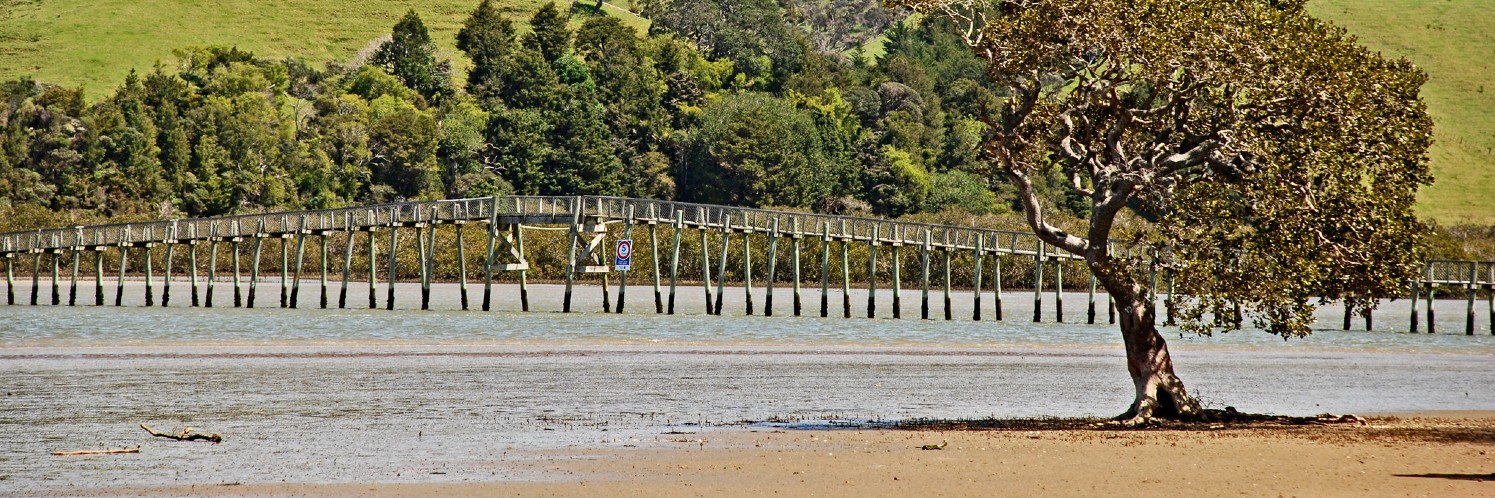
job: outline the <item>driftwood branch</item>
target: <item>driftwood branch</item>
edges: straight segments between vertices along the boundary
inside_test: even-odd
[[[94,455],[119,454],[133,454],[141,452],[138,448],[133,449],[120,449],[98,450],[68,451],[62,451],[52,452],[51,455],[58,456],[71,456]]]
[[[140,427],[153,436],[181,441],[208,441],[216,444],[222,442],[222,438],[218,433],[207,434],[196,432],[192,432],[192,427],[186,427],[178,434],[158,432],[141,422]]]

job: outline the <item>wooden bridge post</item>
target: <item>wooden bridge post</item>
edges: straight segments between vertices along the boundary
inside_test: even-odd
[[[428,235],[433,243],[436,224],[423,226],[418,220],[415,227],[418,273],[419,283],[421,287],[421,297],[420,310],[429,310],[430,287],[429,282],[430,277],[429,273],[432,247],[428,243]],[[419,212],[417,212],[417,220],[419,219]]]
[[[39,290],[40,282],[39,278],[40,272],[41,256],[42,252],[34,247],[31,251],[33,255],[33,264],[32,268],[33,272],[32,284],[30,294],[30,306],[37,306],[39,302]],[[39,241],[33,245],[40,246]]]
[[[600,227],[601,233],[594,241],[589,241],[588,256],[605,270],[600,273],[601,277],[602,306],[604,313],[611,313],[610,294],[610,283],[609,283],[611,268],[607,258],[607,245],[605,241],[607,231],[605,221],[605,215],[611,215],[611,206],[609,205],[604,212],[604,202],[600,197],[597,201],[597,208],[596,215],[593,219],[595,226]]]
[[[1002,291],[1003,287],[1002,283],[1001,264],[1002,262],[1001,257],[1002,255],[1000,251],[993,253],[993,272],[992,276],[994,287],[994,319],[997,321],[1003,321]],[[995,249],[1000,249],[1000,239],[995,240],[998,247]]]
[[[953,320],[953,315],[951,291],[952,280],[951,276],[952,272],[952,255],[954,246],[951,243],[950,232],[946,229],[945,234],[944,246],[941,249],[944,256],[944,286],[943,290],[944,310],[945,321]]]
[[[349,285],[352,269],[352,260],[355,241],[355,231],[352,225],[351,213],[344,213],[344,229],[346,230],[343,265],[342,278],[340,284],[338,303],[338,309],[346,309]]]
[[[71,267],[71,275],[69,301],[69,306],[76,306],[77,296],[77,283],[79,274],[80,256],[80,252],[82,245],[82,229],[78,228],[75,236],[75,240],[72,249],[72,253],[73,259]]]
[[[127,270],[128,252],[127,254],[128,245],[125,241],[129,230],[125,229],[121,231],[120,246],[119,244],[120,253],[119,277],[117,283],[115,299],[115,306],[118,307],[122,306],[122,301],[124,290],[124,281]]]
[[[619,278],[620,282],[616,312],[621,315],[624,311],[629,270],[621,270]],[[624,210],[624,239],[631,241],[632,237],[633,220],[635,213],[635,207],[629,203]],[[602,264],[607,265],[610,263],[604,260]],[[632,258],[632,253],[629,257]]]
[[[328,274],[328,237],[325,231],[318,235],[319,239],[320,261],[321,272],[319,286],[319,309],[328,309],[329,300],[327,290]]]
[[[731,216],[730,212],[723,210],[722,215],[721,248],[718,274],[717,275],[717,292],[715,298],[714,314],[720,316],[722,313],[724,297],[724,287],[726,278],[725,273],[727,267],[728,249],[732,231]]]
[[[398,215],[397,211],[391,211],[388,266],[387,269],[387,289],[386,310],[393,310],[395,302],[395,286],[398,278],[397,267],[397,260],[398,246],[397,234],[399,226]]]
[[[1344,314],[1342,322],[1342,330],[1347,331],[1351,330],[1352,326],[1353,312],[1353,308],[1347,296],[1343,303],[1344,305]]]
[[[708,315],[714,314],[714,308],[712,298],[710,262],[710,249],[707,232],[709,221],[705,216],[705,210],[698,207],[696,220],[697,220],[701,240],[700,249],[702,257],[702,265],[701,269],[706,310]]]
[[[1116,309],[1114,301],[1114,298],[1108,289],[1106,289],[1106,301],[1108,324],[1116,324]],[[1236,302],[1235,310],[1236,320],[1240,321],[1240,308],[1239,301]]]
[[[11,253],[6,253],[5,256],[7,273],[6,271],[7,291],[7,305],[15,305],[14,292],[14,275],[13,271],[14,261],[14,255]]]
[[[1088,301],[1087,320],[1087,324],[1095,325],[1096,315],[1096,292],[1098,282],[1092,271],[1089,276]]]
[[[172,270],[172,263],[174,252],[176,234],[169,232],[170,234],[165,242],[166,250],[166,257],[164,261],[164,266],[162,286],[162,307],[166,307],[169,305]],[[170,230],[174,231],[175,227]]]
[[[874,224],[869,242],[868,285],[867,310],[867,318],[876,318],[875,305],[876,286],[877,280],[876,273],[877,267],[876,263],[880,232],[880,225]]]
[[[1063,265],[1066,260],[1061,253],[1059,256],[1054,259],[1056,268],[1055,275],[1055,283],[1056,323],[1064,323],[1063,296]]]
[[[152,282],[153,278],[152,267],[153,263],[151,253],[152,245],[147,242],[144,250],[145,262],[145,306],[148,307],[154,306],[154,298],[152,288]]]
[[[281,271],[279,276],[280,282],[279,290],[280,300],[280,308],[288,308],[288,298],[289,284],[288,280],[289,270],[289,248],[287,244],[289,234],[283,233],[278,236],[282,259]],[[288,227],[289,223],[283,223],[282,227]]]
[[[104,293],[103,275],[104,271],[103,264],[104,252],[102,248],[95,246],[93,251],[95,255],[95,265],[96,269],[95,278],[95,306],[104,306],[105,302]]]
[[[822,318],[828,317],[829,261],[829,222],[821,221],[821,237],[822,243],[821,254],[822,258],[821,275],[821,299],[820,314]]]
[[[420,247],[422,254],[421,282],[422,288],[422,297],[421,310],[430,310],[431,281],[434,275],[435,237],[439,225],[437,221],[437,209],[434,205],[431,210],[431,219],[426,229],[427,240]],[[421,233],[418,227],[417,236]]]
[[[1411,279],[1411,303],[1409,333],[1417,333],[1419,325],[1418,305],[1421,283],[1418,278]]]
[[[973,274],[974,282],[974,288],[973,297],[974,305],[972,317],[973,321],[981,321],[981,302],[983,267],[984,254],[983,247],[984,235],[978,234],[974,236],[974,270]]]
[[[683,212],[677,208],[674,211],[674,217],[672,225],[673,231],[673,243],[672,256],[670,262],[670,278],[667,310],[667,314],[674,315],[675,311],[676,295],[678,280],[678,271],[680,252],[682,239],[683,219]]]
[[[52,277],[51,294],[51,306],[59,306],[61,301],[60,296],[59,276],[60,270],[60,249],[49,249],[51,256],[52,268],[51,279]]]
[[[1487,263],[1487,277],[1486,281],[1491,282],[1485,285],[1488,300],[1487,304],[1489,316],[1490,330],[1492,335],[1495,335],[1495,263]],[[1369,316],[1367,314],[1367,330],[1370,330]]]
[[[851,301],[849,283],[849,244],[853,238],[848,233],[846,226],[846,220],[842,219],[840,224],[841,270],[842,279],[843,313],[843,318],[851,318]]]
[[[744,290],[745,292],[745,315],[750,316],[754,315],[754,305],[752,291],[752,278],[751,237],[752,229],[751,224],[744,214],[743,245]]]
[[[467,264],[465,254],[464,226],[467,220],[454,220],[455,226],[455,234],[457,241],[457,253],[459,276],[459,293],[461,310],[465,311],[469,309],[469,298],[467,280]]]
[[[253,259],[251,263],[251,272],[246,307],[252,309],[255,302],[263,242],[266,235],[264,232],[264,222],[262,218],[255,236],[254,253]]]
[[[892,307],[894,319],[901,319],[901,248],[903,244],[903,231],[898,227],[894,227],[894,240],[892,244]]]
[[[567,265],[565,275],[566,281],[563,302],[563,312],[568,314],[571,310],[572,296],[577,262],[576,246],[579,236],[583,205],[579,197],[573,199],[571,206],[573,219],[569,229],[568,241],[569,239]]]
[[[236,235],[231,242],[232,256],[232,269],[233,273],[232,280],[233,285],[234,307],[237,308],[242,306],[241,293],[241,237],[237,237],[237,230]]]
[[[799,226],[799,217],[792,217],[790,220],[790,230],[791,234],[793,267],[792,276],[793,312],[793,316],[801,316],[802,309],[801,290],[801,272],[800,239],[804,236],[800,233]]]
[[[189,255],[189,280],[191,287],[191,307],[198,307],[201,303],[199,291],[198,266],[198,258],[196,248],[199,242],[196,240],[195,225],[193,225],[192,231],[189,235],[193,240],[189,241],[188,245]]]
[[[921,319],[929,320],[929,274],[930,260],[929,255],[931,243],[932,235],[930,231],[925,229],[921,251],[922,282],[921,289]]]
[[[296,263],[289,304],[289,308],[294,309],[298,309],[299,297],[299,291],[304,264],[304,255],[306,232],[305,220],[306,216],[302,214],[297,231],[297,236]],[[282,241],[283,245],[285,240],[283,237]]]
[[[368,231],[368,273],[369,277],[368,282],[368,309],[377,309],[377,255],[376,220],[373,211],[370,212]]]
[[[1170,269],[1167,272],[1167,300],[1165,301],[1166,321],[1165,326],[1172,326],[1176,325],[1176,309],[1174,303],[1173,297],[1175,293],[1175,279],[1176,273]]]
[[[206,285],[206,294],[204,297],[204,307],[211,308],[212,304],[216,278],[216,264],[218,252],[219,233],[217,223],[210,224],[209,245],[209,254],[208,273]]]
[[[657,249],[657,226],[659,219],[658,204],[654,203],[650,203],[647,223],[649,228],[650,244],[650,251],[652,271],[652,284],[654,296],[654,302],[656,310],[656,314],[664,314],[664,309],[663,296],[661,290],[661,281],[660,267]]]
[[[520,291],[521,311],[526,312],[530,311],[530,305],[527,280],[528,264],[528,260],[525,256],[525,250],[522,224],[516,223],[511,226],[511,232],[515,242],[515,249],[523,261],[525,261],[525,266],[519,270],[519,283]]]
[[[1466,335],[1473,335],[1475,328],[1475,309],[1477,285],[1477,262],[1467,262],[1469,270],[1469,279],[1466,286],[1467,300],[1466,325]]]
[[[776,215],[771,221],[770,230],[768,236],[768,270],[765,294],[765,316],[769,317],[773,316],[773,291],[775,286],[776,274],[776,251],[779,228],[779,219]]]
[[[1428,334],[1435,334],[1435,312],[1434,308],[1435,298],[1435,290],[1434,283],[1430,281],[1426,283],[1425,295],[1427,310],[1427,322]]]
[[[1042,314],[1041,310],[1042,302],[1042,284],[1044,271],[1045,255],[1046,250],[1044,242],[1041,239],[1036,242],[1035,259],[1034,294],[1034,306],[1033,319],[1034,323],[1040,323]]]
[[[481,311],[490,311],[491,305],[492,288],[496,250],[499,229],[499,222],[496,196],[492,200],[492,208],[488,222],[488,241],[486,247],[484,262],[484,288]]]

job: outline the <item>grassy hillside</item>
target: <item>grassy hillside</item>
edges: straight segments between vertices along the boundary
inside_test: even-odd
[[[1437,182],[1420,195],[1419,215],[1448,224],[1466,223],[1495,224],[1495,38],[1495,2],[1468,0],[1314,0],[1309,4],[1314,15],[1331,20],[1358,36],[1363,44],[1388,55],[1406,57],[1428,72],[1430,79],[1424,88],[1424,97],[1435,120],[1437,141],[1431,152]]]
[[[445,55],[462,65],[453,37],[480,0],[429,0],[418,2],[387,0],[331,1],[241,0],[0,0],[0,81],[28,75],[37,80],[69,86],[84,86],[91,98],[116,87],[131,68],[146,71],[157,61],[172,66],[174,49],[197,45],[231,45],[268,57],[297,56],[318,65],[327,61],[344,61],[388,33],[399,17],[412,8],[421,16]],[[522,24],[546,0],[496,0],[502,11]],[[609,13],[642,30],[647,28],[647,21],[609,4]],[[569,0],[556,2],[568,8]]]
[[[157,61],[173,64],[172,49],[205,44],[235,45],[265,56],[297,56],[318,64],[331,60],[346,60],[387,32],[404,11],[414,7],[433,32],[444,53],[463,67],[452,46],[455,32],[479,0],[430,0],[419,2],[384,0],[339,1],[237,0],[0,0],[0,80],[26,75],[42,81],[86,88],[92,98],[118,85],[129,68],[146,70]],[[1447,224],[1464,223],[1495,224],[1495,112],[1495,2],[1467,0],[1313,0],[1311,11],[1350,29],[1368,46],[1394,56],[1405,56],[1427,70],[1431,78],[1424,92],[1437,125],[1437,143],[1431,153],[1438,182],[1422,194],[1418,214]],[[523,21],[543,0],[498,0],[511,17]],[[610,5],[608,12],[643,30],[648,22]],[[880,49],[880,44],[869,44],[869,55]]]

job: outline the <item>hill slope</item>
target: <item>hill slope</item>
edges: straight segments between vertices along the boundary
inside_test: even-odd
[[[1435,120],[1437,141],[1431,152],[1437,182],[1420,195],[1419,215],[1447,224],[1466,223],[1495,224],[1495,28],[1495,2],[1455,0],[1317,0],[1310,3],[1310,10],[1317,16],[1331,20],[1357,35],[1366,46],[1392,56],[1404,56],[1429,73],[1430,78],[1422,93]]]
[[[403,12],[413,7],[430,27],[445,56],[464,66],[453,48],[455,31],[479,0],[429,0],[417,3],[389,0],[299,2],[286,0],[0,0],[0,81],[23,76],[67,86],[84,86],[92,97],[117,86],[129,69],[147,70],[157,61],[173,64],[172,49],[205,44],[233,45],[269,57],[297,56],[317,64],[346,60],[387,32]],[[1405,56],[1426,70],[1431,76],[1424,93],[1437,124],[1437,141],[1431,153],[1438,182],[1422,194],[1418,214],[1447,224],[1467,223],[1495,224],[1495,112],[1495,47],[1495,2],[1448,0],[1314,0],[1310,10],[1349,29],[1368,46],[1394,56]],[[497,0],[510,17],[523,21],[544,0]],[[647,22],[609,6],[612,12],[639,28]]]

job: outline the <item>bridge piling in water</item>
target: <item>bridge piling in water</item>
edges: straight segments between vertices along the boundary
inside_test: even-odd
[[[622,314],[624,311],[629,270],[621,270],[620,281],[618,293],[618,299],[615,313]],[[633,206],[626,206],[625,212],[624,221],[625,228],[624,231],[624,239],[631,240],[632,238],[633,221],[634,215]],[[608,263],[604,261],[605,266]]]
[[[6,257],[7,304],[14,303],[16,265],[26,272],[24,257],[31,256],[32,302],[40,304],[44,264],[50,263],[51,303],[61,305],[62,264],[70,253],[67,305],[76,306],[83,251],[94,251],[95,303],[104,304],[104,261],[111,246],[120,250],[115,304],[123,306],[124,279],[144,273],[145,306],[156,306],[155,286],[160,285],[160,306],[170,307],[176,270],[188,272],[194,306],[212,307],[218,280],[217,258],[233,255],[235,305],[255,306],[267,238],[280,239],[282,306],[297,309],[305,271],[319,271],[318,307],[329,308],[331,252],[343,253],[338,308],[345,308],[355,268],[367,254],[370,308],[395,309],[397,279],[421,278],[421,309],[431,309],[432,280],[456,273],[461,309],[475,308],[469,290],[468,223],[487,223],[488,239],[483,256],[484,310],[492,311],[494,273],[518,271],[521,309],[528,311],[528,259],[524,247],[524,228],[569,230],[565,273],[567,290],[563,311],[573,310],[576,279],[600,273],[603,311],[624,313],[630,270],[620,275],[617,289],[611,287],[610,237],[633,238],[634,224],[649,224],[649,262],[657,314],[674,313],[680,279],[700,278],[708,314],[720,314],[729,306],[725,282],[740,265],[745,314],[774,315],[774,296],[785,279],[792,284],[795,315],[803,314],[802,280],[815,262],[804,262],[799,238],[819,238],[821,316],[830,316],[833,249],[839,249],[842,317],[852,317],[852,292],[866,292],[866,317],[877,319],[880,278],[891,278],[892,318],[902,319],[903,271],[919,267],[921,319],[929,319],[930,270],[942,270],[945,318],[953,320],[955,288],[971,290],[971,321],[1003,320],[1003,271],[1027,271],[1026,262],[1013,259],[1033,255],[1034,320],[1042,322],[1045,266],[1053,259],[1056,321],[1064,321],[1065,288],[1087,283],[1085,324],[1097,323],[1099,282],[1094,275],[1065,275],[1066,264],[1081,257],[1050,248],[1031,234],[900,221],[604,197],[497,197],[477,199],[410,202],[315,212],[251,214],[216,219],[156,221],[98,227],[76,227],[0,234],[0,256]],[[1463,286],[1465,310],[1465,333],[1475,331],[1480,291],[1489,290],[1495,300],[1495,268],[1485,263],[1447,262],[1438,277],[1429,273],[1414,284],[1413,329],[1423,326],[1420,307],[1428,305],[1428,327],[1434,326],[1437,286]],[[1174,274],[1162,253],[1152,261],[1150,293],[1172,297]],[[254,237],[248,301],[242,297],[242,237]],[[307,237],[317,236],[318,267],[308,269],[305,259]],[[198,245],[207,246],[206,297],[201,296]],[[662,291],[662,249],[669,251],[670,298]],[[674,245],[660,249],[658,225],[670,222]],[[377,244],[380,228],[389,230],[388,260],[380,260]],[[415,228],[415,244],[401,255],[400,240],[404,228]],[[904,268],[903,246],[919,245],[918,261]],[[700,265],[680,266],[691,250],[700,250]],[[388,273],[387,289],[378,289],[378,267],[383,263]],[[687,230],[699,230],[701,245],[684,244]],[[1115,302],[1107,295],[1107,320],[1115,323]],[[987,279],[993,287],[992,311],[985,309]],[[358,232],[368,232],[368,249],[357,249]],[[154,259],[157,244],[167,245],[162,262]],[[296,238],[294,273],[290,261],[291,237]],[[177,245],[187,252],[184,263],[176,261]],[[154,272],[164,262],[164,272],[158,284]],[[852,275],[857,264],[865,264],[865,274]],[[454,266],[451,245],[444,242],[456,236]],[[143,272],[129,273],[132,258]],[[931,262],[932,251],[939,251],[942,263]],[[612,292],[617,292],[617,310],[611,308]],[[1495,334],[1495,305],[1492,301],[1491,322]],[[377,302],[380,290],[386,290],[385,303]],[[785,242],[789,253],[780,258],[778,253]],[[608,225],[622,223],[610,235]],[[732,247],[739,233],[742,247]],[[1216,310],[1223,321],[1228,309]]]
[[[983,247],[983,237],[976,237],[974,241],[975,247],[973,251],[974,259],[974,269],[973,274],[974,284],[972,321],[981,321],[982,299],[982,283],[984,254]]]
[[[923,232],[923,238],[921,248],[920,259],[922,271],[921,290],[921,320],[929,320],[929,286],[930,250],[932,234],[927,228]]]
[[[830,248],[829,225],[827,222],[821,222],[821,267],[820,316],[824,318],[828,317],[829,295],[829,258]]]
[[[777,273],[776,274],[777,245],[779,234],[779,222],[778,218],[772,218],[770,229],[768,236],[768,258],[767,279],[765,293],[765,316],[769,317],[773,317],[773,294]]]
[[[903,279],[900,274],[903,269],[903,257],[901,257],[900,251],[903,246],[903,233],[898,233],[898,228],[894,226],[893,256],[893,315],[894,319],[903,319],[903,296],[900,296],[903,291]]]
[[[682,238],[683,220],[683,212],[677,211],[672,224],[673,232],[673,245],[672,254],[670,262],[670,279],[668,295],[667,315],[675,315],[676,294],[677,290],[679,262]]]
[[[751,230],[746,228],[742,231],[743,247],[744,296],[745,300],[745,315],[750,316],[754,315],[754,306],[752,290],[752,261]]]
[[[721,220],[720,251],[720,258],[718,263],[717,284],[714,306],[714,314],[720,316],[722,313],[725,290],[725,286],[727,266],[727,260],[729,252],[729,247],[732,231],[731,219],[730,214],[724,213]]]
[[[867,319],[876,318],[875,303],[877,276],[877,250],[879,242],[879,227],[875,225],[872,228],[872,234],[869,241],[868,275]]]
[[[841,266],[842,284],[843,318],[851,318],[850,276],[849,253],[849,247],[850,239],[845,237],[840,237],[841,255]],[[842,220],[840,233],[846,233],[846,225],[845,220]]]
[[[799,218],[793,218],[789,221],[791,226],[792,256],[793,261],[792,270],[793,316],[797,317],[801,316],[802,308],[801,283],[801,264],[800,241],[803,236],[799,229]]]
[[[944,303],[944,319],[947,321],[953,320],[952,298],[951,294],[952,278],[952,251],[950,247],[949,232],[946,232],[945,244],[940,249],[943,254],[944,258],[943,270],[944,274],[943,299]]]
[[[199,307],[200,301],[198,271],[198,252],[196,248],[200,242],[196,238],[196,233],[191,233],[192,238],[187,244],[189,252],[189,280],[191,289],[190,294],[190,307]]]

